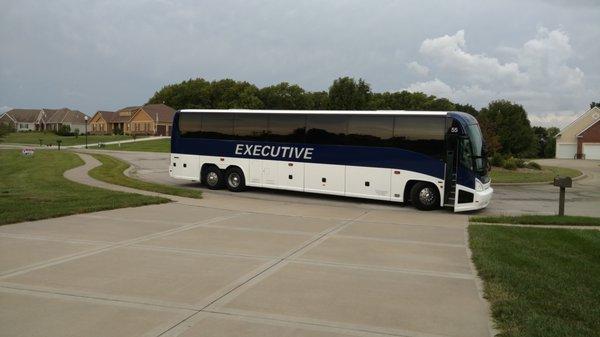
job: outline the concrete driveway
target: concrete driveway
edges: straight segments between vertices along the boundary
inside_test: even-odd
[[[265,200],[230,194],[207,194],[205,199],[108,211],[0,226],[0,323],[2,336],[190,336],[490,336],[488,308],[479,291],[478,282],[471,266],[466,241],[466,216],[437,212],[423,213],[404,208],[342,202],[313,203]]]
[[[490,214],[556,214],[558,206],[558,188],[548,185],[508,186],[494,186],[495,192],[490,206],[484,210],[470,213],[479,215]],[[574,188],[568,189],[566,201],[566,213],[572,215],[580,215],[600,217],[600,167],[600,161],[542,159],[535,161],[543,165],[575,168],[586,174],[585,178],[574,182]],[[141,179],[192,188],[203,188],[200,184],[170,178],[168,174],[169,154],[115,151],[110,154],[129,162],[137,168],[136,175]],[[379,209],[396,209],[401,206],[395,203],[385,203],[378,201],[338,197],[320,196],[296,192],[280,191],[264,189],[256,189],[243,193],[248,198],[252,198],[268,200],[286,200],[291,202],[327,204],[354,207],[367,207]],[[205,193],[217,193],[226,194],[231,193],[226,191],[212,191],[204,189]]]

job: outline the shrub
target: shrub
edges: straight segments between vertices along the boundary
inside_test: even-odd
[[[518,166],[517,165],[517,161],[515,158],[511,157],[507,159],[506,159],[504,163],[503,168],[507,169],[508,170],[516,170]]]
[[[526,166],[528,168],[536,170],[542,170],[541,165],[536,162],[528,162]]]
[[[61,125],[61,126],[55,133],[60,136],[72,136],[71,130],[69,125]]]
[[[505,161],[501,154],[497,152],[492,157],[490,163],[492,166],[501,167],[503,167]]]
[[[526,164],[524,160],[519,158],[514,158],[516,166],[519,168],[525,168],[526,166]]]

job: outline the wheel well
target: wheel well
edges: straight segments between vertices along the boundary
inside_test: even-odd
[[[200,181],[203,182],[204,182],[204,178],[206,171],[209,167],[214,167],[218,168],[218,166],[214,164],[207,163],[202,165],[200,175]]]
[[[420,183],[425,183],[434,186],[436,191],[437,191],[439,196],[441,197],[439,189],[435,184],[428,181],[416,180],[408,180],[406,184],[404,190],[404,202],[406,202],[411,200],[411,191],[415,184]]]

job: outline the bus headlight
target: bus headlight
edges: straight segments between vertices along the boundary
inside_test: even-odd
[[[475,187],[476,191],[484,191],[484,185],[477,179],[475,179]]]

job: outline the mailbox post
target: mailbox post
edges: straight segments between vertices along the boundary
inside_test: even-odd
[[[572,179],[569,177],[565,177],[557,176],[554,179],[554,181],[553,185],[556,186],[560,188],[559,201],[559,216],[563,216],[564,215],[564,211],[565,197],[566,188],[571,188],[572,186]]]

